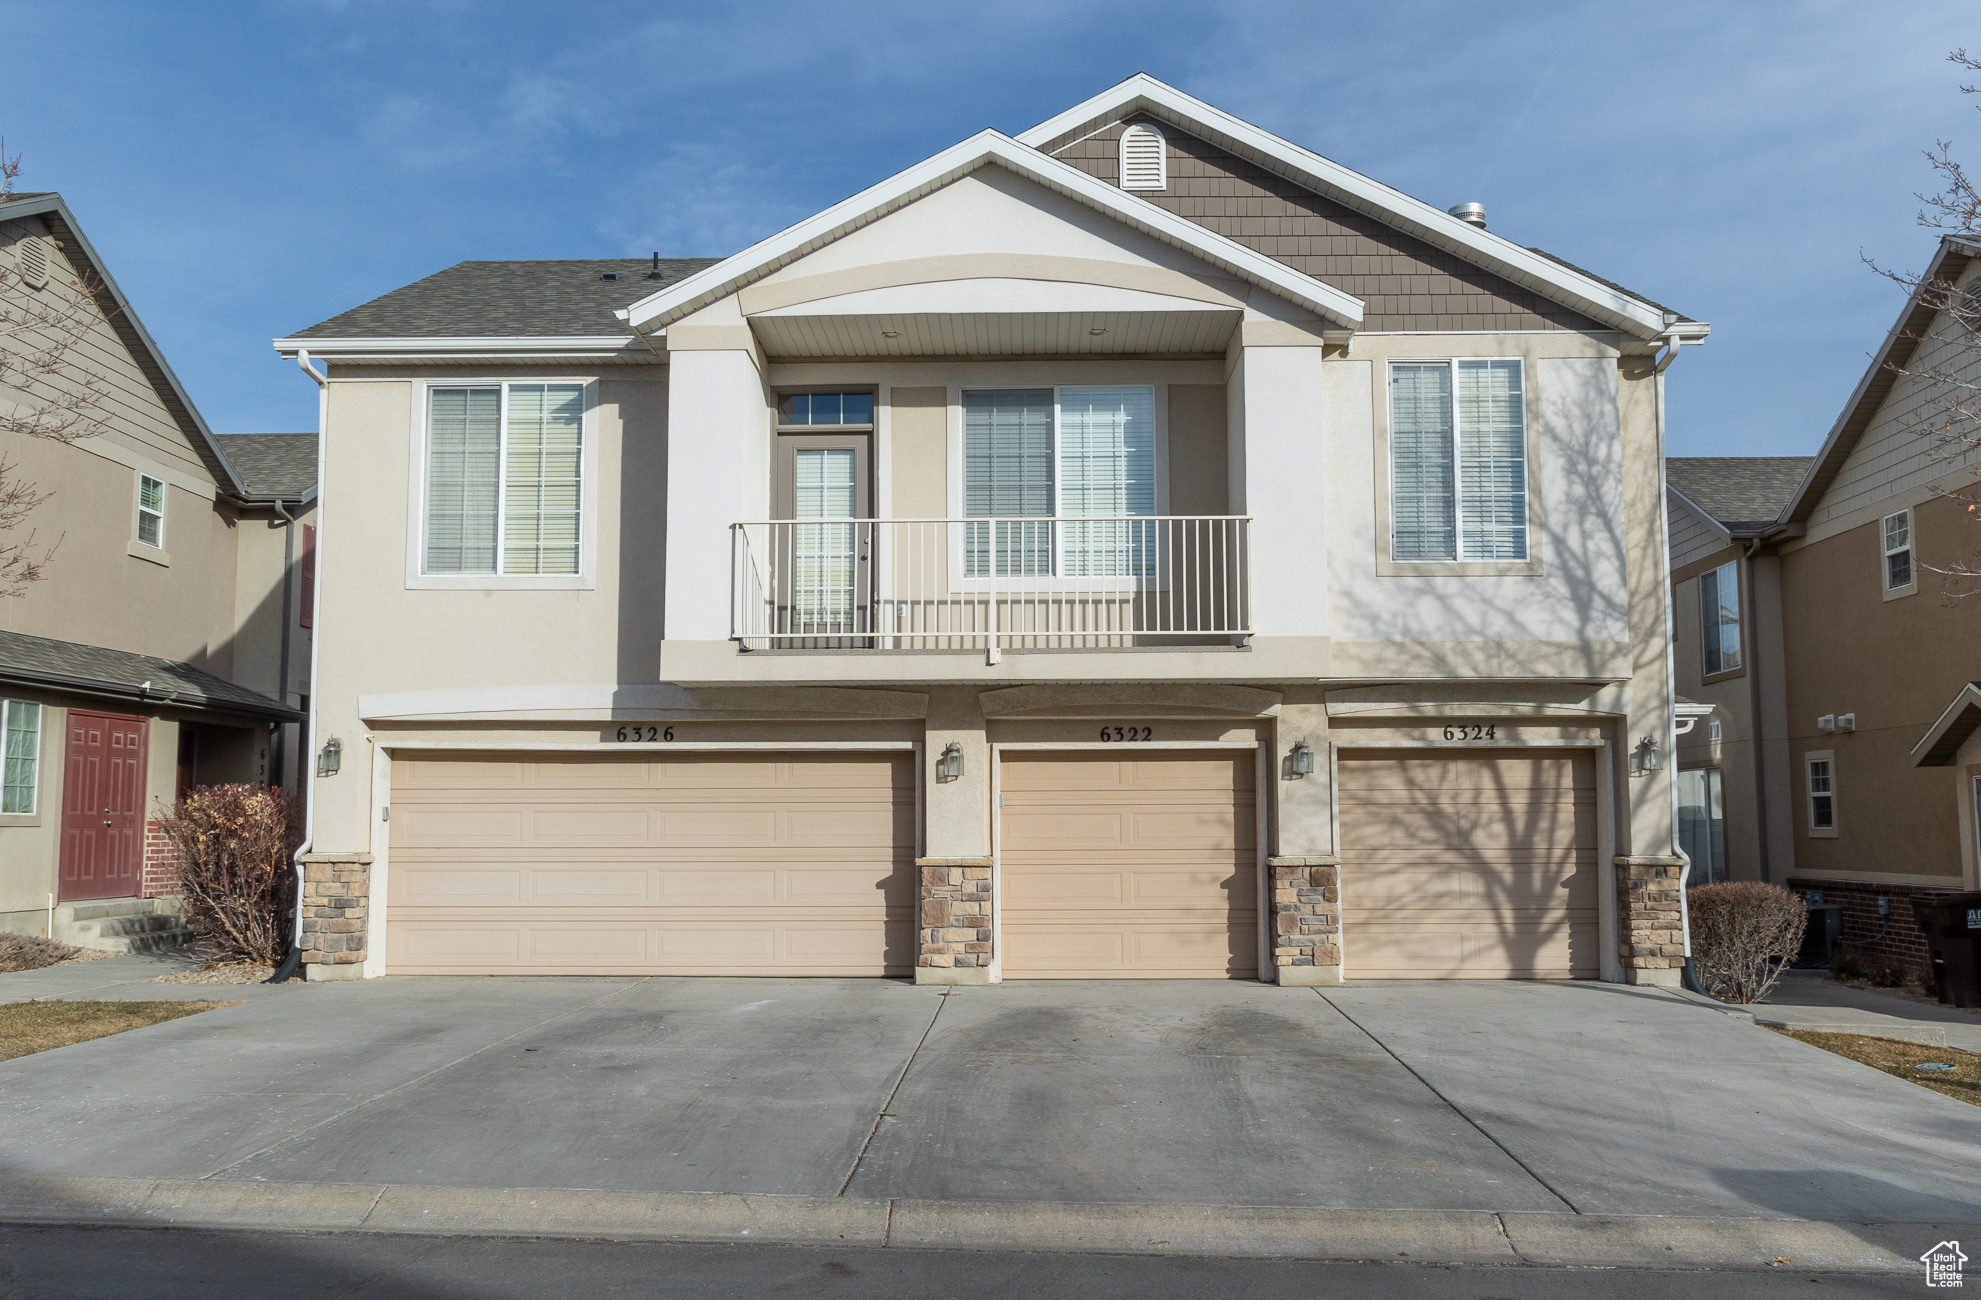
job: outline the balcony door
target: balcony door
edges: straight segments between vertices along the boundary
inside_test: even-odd
[[[780,433],[776,442],[777,517],[795,522],[781,531],[787,554],[777,557],[779,619],[788,633],[805,639],[783,643],[797,649],[865,648],[873,631],[873,571],[874,531],[870,521],[870,433]]]

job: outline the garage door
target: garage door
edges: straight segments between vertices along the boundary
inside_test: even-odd
[[[1346,753],[1339,763],[1343,937],[1347,974],[1355,978],[1594,978],[1599,971],[1596,795],[1593,762],[1587,751],[1479,752],[1446,755]]]
[[[907,755],[592,756],[439,754],[393,762],[387,925],[388,969],[405,974],[535,973],[548,974],[880,975],[912,972],[914,803],[912,764]]]
[[[1001,767],[1001,968],[1007,978],[1221,978],[1254,976],[1258,949],[1254,751],[1213,751],[1127,757],[1089,754],[1006,754]]]

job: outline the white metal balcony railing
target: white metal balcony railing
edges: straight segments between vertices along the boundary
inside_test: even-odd
[[[1251,634],[1249,516],[1117,516],[1080,518],[832,519],[745,522],[733,525],[733,635],[746,649],[983,650],[994,663],[1001,649],[1103,649],[1151,645],[1220,646],[1244,644]]]

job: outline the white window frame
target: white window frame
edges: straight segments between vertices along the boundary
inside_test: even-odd
[[[1718,680],[1744,672],[1746,663],[1745,646],[1745,600],[1741,585],[1741,565],[1736,560],[1702,571],[1698,576],[1701,643],[1701,679]],[[1719,625],[1717,608],[1712,611],[1710,621],[1706,601],[1706,585],[1704,580],[1708,573],[1718,576],[1717,588],[1724,590],[1724,576],[1728,570],[1732,571],[1736,618],[1736,662],[1730,667],[1708,668],[1709,657],[1718,641]]]
[[[4,750],[5,738],[15,709],[24,706],[35,708],[38,712],[33,764],[33,790],[30,808],[24,811],[4,811],[4,803],[0,801],[0,825],[25,825],[40,824],[40,810],[39,797],[42,790],[43,758],[49,732],[50,707],[38,701],[9,698],[0,701],[0,785],[4,785]]]
[[[1534,417],[1536,406],[1532,385],[1534,373],[1524,356],[1426,356],[1393,355],[1385,358],[1381,377],[1384,399],[1384,431],[1380,469],[1384,482],[1385,530],[1379,542],[1379,574],[1387,576],[1411,574],[1445,574],[1458,576],[1533,575],[1541,573],[1539,495]],[[1463,507],[1458,494],[1463,432],[1459,417],[1458,362],[1513,362],[1520,367],[1522,399],[1522,445],[1525,517],[1523,523],[1526,556],[1520,559],[1464,559]],[[1452,373],[1453,421],[1454,546],[1451,558],[1403,558],[1396,555],[1396,494],[1393,367],[1423,365],[1447,365]]]
[[[1915,521],[1913,509],[1908,507],[1882,517],[1878,524],[1878,538],[1880,550],[1880,584],[1884,599],[1888,600],[1916,594],[1918,590],[1918,564]],[[1890,564],[1893,557],[1901,554],[1907,555],[1909,577],[1905,584],[1894,586],[1890,584]],[[1891,547],[1889,529],[1893,520],[1902,520],[1905,531],[1905,545],[1898,547]]]
[[[410,429],[405,585],[410,590],[592,590],[596,584],[598,466],[598,379],[594,377],[520,375],[414,381]],[[507,492],[508,396],[510,385],[580,384],[584,390],[581,430],[578,573],[572,574],[501,574]],[[425,567],[427,524],[428,421],[432,389],[496,387],[501,390],[499,418],[501,429],[497,514],[497,573],[427,573]]]
[[[165,550],[170,485],[166,479],[140,470],[137,475],[132,540],[133,545],[163,554]],[[153,511],[144,505],[145,486],[148,482],[158,486],[159,508]],[[142,523],[147,516],[157,520],[156,541],[146,542],[142,535]]]
[[[965,452],[963,397],[966,392],[1025,391],[1051,390],[1053,396],[1054,499],[1052,520],[1062,520],[1064,476],[1061,470],[1061,394],[1068,389],[1141,387],[1152,389],[1155,489],[1155,519],[1169,513],[1167,384],[1151,380],[1122,382],[966,384],[950,384],[948,402],[948,480],[949,518],[965,520]],[[953,593],[1021,588],[1030,591],[1112,592],[1162,589],[1163,577],[1064,576],[1063,531],[1055,528],[1052,575],[1001,575],[967,576],[962,527],[950,527],[948,531],[948,589]]]
[[[1839,821],[1837,767],[1833,750],[1806,751],[1803,757],[1805,809],[1805,820],[1808,834],[1813,838],[1836,838]],[[1815,799],[1827,795],[1830,812],[1830,825],[1821,827],[1817,824]],[[1818,763],[1825,764],[1828,789],[1820,792],[1814,789],[1816,778],[1814,767]]]

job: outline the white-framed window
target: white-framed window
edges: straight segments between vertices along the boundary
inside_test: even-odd
[[[429,576],[572,577],[584,570],[587,385],[583,381],[434,384],[427,389],[423,458],[424,502],[419,574]]]
[[[0,814],[31,815],[37,811],[42,706],[34,701],[0,700]]]
[[[1912,511],[1905,509],[1884,517],[1881,523],[1884,591],[1896,591],[1912,586],[1915,580],[1912,535]]]
[[[1154,572],[1156,528],[1136,521],[1159,513],[1154,389],[1145,385],[962,391],[962,512],[965,518],[994,521],[964,529],[962,573],[971,578],[999,575],[1147,578]]]
[[[1805,755],[1805,762],[1809,829],[1813,833],[1834,835],[1836,828],[1836,789],[1833,754],[1827,751]]]
[[[136,537],[140,545],[162,549],[165,540],[166,485],[162,480],[140,473],[138,483]]]
[[[1741,626],[1738,562],[1732,561],[1700,575],[1700,602],[1705,674],[1736,671],[1742,664]]]
[[[1524,367],[1518,358],[1394,361],[1389,366],[1391,521],[1391,559],[1398,561],[1523,561],[1529,558]]]
[[[1166,142],[1160,130],[1148,123],[1136,123],[1125,129],[1120,139],[1120,167],[1121,187],[1125,190],[1161,190],[1166,188]]]

